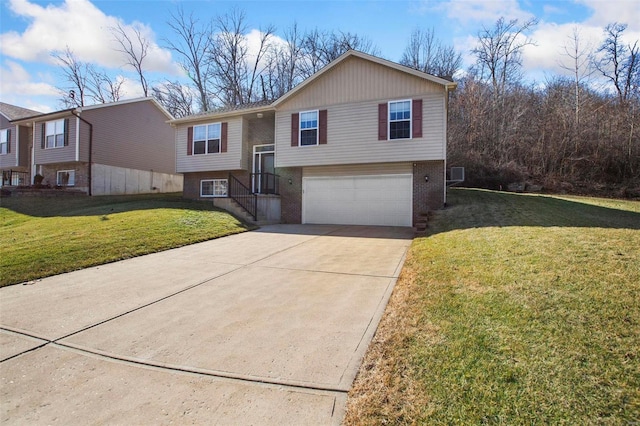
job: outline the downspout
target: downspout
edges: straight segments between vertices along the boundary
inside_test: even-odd
[[[78,112],[79,110],[81,113],[81,109],[72,110],[72,114],[85,123],[89,126],[89,143],[88,166],[88,172],[87,176],[88,184],[88,195],[91,196],[92,194],[92,149],[93,137],[92,139],[93,131],[93,124],[81,117]]]

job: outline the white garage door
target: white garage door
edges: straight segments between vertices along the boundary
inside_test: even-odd
[[[309,177],[303,178],[303,223],[316,224],[344,224],[365,225],[412,226],[412,175],[377,175],[375,176],[326,177]]]

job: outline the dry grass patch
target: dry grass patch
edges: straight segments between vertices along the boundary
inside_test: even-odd
[[[590,199],[564,199],[459,189],[450,192],[451,207],[437,214],[427,237],[415,239],[393,295],[349,397],[345,424],[627,424],[640,418],[640,293],[640,217],[638,203]]]

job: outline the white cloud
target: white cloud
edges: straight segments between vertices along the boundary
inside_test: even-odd
[[[111,29],[119,25],[131,36],[136,28],[151,43],[146,61],[147,70],[174,74],[178,73],[178,66],[171,61],[171,53],[157,45],[153,31],[147,26],[138,22],[127,24],[118,18],[106,15],[88,0],[67,0],[58,6],[51,5],[43,6],[24,0],[10,0],[9,7],[16,14],[30,21],[29,27],[22,33],[12,31],[0,34],[0,50],[2,54],[19,60],[52,63],[51,52],[64,51],[68,45],[79,60],[96,64],[109,68],[121,68],[125,62],[122,53],[117,51],[118,45]]]
[[[593,14],[586,23],[592,25],[602,27],[615,22],[626,24],[628,25],[628,31],[633,32],[640,32],[640,3],[636,0],[577,0],[577,2],[583,4],[593,10]]]
[[[58,96],[58,90],[53,86],[44,82],[36,82],[32,81],[31,75],[17,62],[6,60],[1,69],[2,78],[0,81],[0,92],[4,98],[16,98],[35,95],[50,96]]]
[[[602,28],[583,24],[571,23],[561,25],[553,23],[540,23],[530,37],[536,44],[525,46],[523,53],[523,66],[526,71],[539,70],[545,70],[560,74],[568,74],[567,70],[563,69],[561,65],[572,67],[571,59],[566,53],[565,46],[570,53],[574,46],[573,36],[574,30],[578,30],[579,49],[587,53],[595,52],[602,41]]]
[[[500,17],[504,17],[506,21],[516,19],[523,21],[530,19],[532,15],[521,8],[517,0],[449,0],[441,4],[442,8],[446,11],[448,17],[463,24],[476,23],[481,23],[486,26],[491,25]]]

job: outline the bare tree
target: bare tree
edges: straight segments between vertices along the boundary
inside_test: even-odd
[[[158,102],[164,106],[166,110],[176,118],[192,115],[194,113],[193,108],[193,96],[189,88],[177,82],[166,81],[165,83],[152,87],[153,96]]]
[[[58,88],[62,94],[61,99],[62,103],[67,107],[84,106],[87,93],[88,79],[92,68],[90,64],[80,61],[74,54],[68,45],[63,52],[56,52],[52,54],[62,68],[62,72],[66,81],[70,85],[64,88]]]
[[[306,79],[343,54],[349,50],[356,50],[374,55],[378,54],[378,49],[368,38],[360,36],[356,34],[347,32],[321,32],[317,28],[305,34],[302,43],[302,53],[303,59],[300,64],[301,76]]]
[[[622,40],[622,36],[627,27],[625,24],[614,23],[608,25],[605,29],[606,38],[598,50],[600,57],[594,61],[595,68],[606,78],[613,84],[620,102],[624,103],[633,95],[637,95],[639,90],[638,86],[640,83],[640,48],[638,39],[632,44],[626,45]]]
[[[299,32],[296,23],[284,33],[284,45],[274,45],[270,48],[266,57],[266,72],[261,78],[263,97],[270,99],[276,99],[292,89],[302,80],[300,66],[303,59],[302,55],[303,49],[303,37]]]
[[[534,43],[523,34],[538,23],[537,19],[532,18],[520,25],[517,19],[507,22],[501,17],[491,29],[484,28],[478,35],[478,46],[471,51],[476,57],[479,75],[489,81],[493,88],[494,96],[499,97],[503,94],[508,84],[519,81],[521,76],[521,55],[524,47]]]
[[[121,77],[111,78],[106,72],[90,67],[88,77],[90,83],[87,90],[93,100],[98,103],[116,102],[122,97],[122,88],[125,80]]]
[[[254,52],[250,52],[246,34],[247,30],[244,11],[235,9],[229,13],[217,18],[215,26],[217,30],[209,57],[212,65],[212,77],[215,94],[224,105],[238,105],[254,101],[260,97],[255,93],[264,67],[263,60],[269,48],[269,42],[274,32],[274,27],[270,26],[260,30],[259,44]]]
[[[581,88],[588,82],[594,71],[593,66],[593,56],[590,47],[582,45],[580,37],[580,33],[578,28],[575,26],[569,40],[569,44],[563,46],[564,53],[569,59],[569,64],[560,62],[560,67],[572,73],[574,90],[574,121],[575,131],[579,127],[580,119],[580,96]]]
[[[200,24],[198,19],[194,18],[192,13],[186,16],[180,5],[176,12],[171,14],[171,18],[167,23],[177,37],[177,41],[166,40],[167,47],[179,55],[181,65],[198,91],[199,105],[201,111],[209,111],[211,108],[210,80],[212,76],[211,64],[212,36],[213,31],[210,24]]]
[[[462,57],[460,53],[455,51],[454,47],[444,45],[435,38],[434,29],[424,31],[416,27],[412,32],[411,37],[400,60],[400,64],[434,75],[444,77],[451,77],[461,68],[462,62]]]
[[[115,27],[111,28],[112,33],[120,46],[117,50],[125,55],[126,60],[126,64],[132,66],[138,76],[144,96],[148,97],[149,86],[145,76],[144,61],[148,54],[150,43],[139,28],[132,28],[133,35],[128,34],[126,30],[119,24]]]

